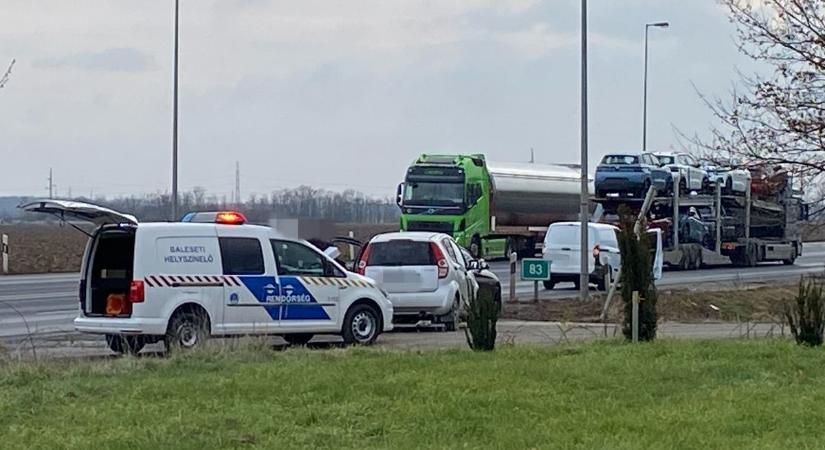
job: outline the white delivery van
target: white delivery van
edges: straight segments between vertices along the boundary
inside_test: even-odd
[[[245,224],[244,216],[235,212],[191,213],[178,223],[140,223],[133,217],[94,205],[70,201],[42,200],[20,206],[27,211],[53,214],[65,220],[85,220],[98,225],[89,240],[83,257],[79,292],[80,312],[74,323],[78,331],[105,335],[110,348],[116,352],[137,352],[147,343],[165,341],[167,347],[194,347],[211,336],[253,335],[282,335],[289,343],[306,343],[316,334],[340,334],[347,343],[371,344],[381,332],[392,329],[393,308],[386,294],[371,279],[347,271],[331,258],[306,242],[285,237],[270,228]]]
[[[577,289],[580,287],[581,247],[580,222],[558,222],[550,225],[544,241],[543,258],[549,260],[551,279],[544,282],[545,289],[553,289],[558,282],[572,282]],[[621,263],[621,257],[618,242],[618,227],[609,224],[591,223],[588,226],[588,247],[584,250],[589,253],[588,268],[590,282],[596,284],[598,289],[605,290],[616,280]],[[655,243],[653,266],[654,279],[660,279],[662,271],[662,250],[661,229],[649,230],[650,242]]]

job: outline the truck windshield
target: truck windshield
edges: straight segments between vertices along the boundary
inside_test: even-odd
[[[432,206],[455,207],[462,207],[464,203],[464,194],[465,188],[463,183],[423,182],[410,182],[405,185],[404,196],[404,204],[411,206]]]

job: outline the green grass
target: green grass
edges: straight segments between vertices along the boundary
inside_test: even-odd
[[[203,352],[167,359],[147,358],[68,363],[12,364],[0,368],[0,449],[75,449],[358,448],[821,448],[825,405],[825,350],[799,347],[785,341],[756,341],[666,341],[634,346],[618,342],[596,343],[550,348],[526,347],[508,348],[485,354],[466,351],[408,352],[361,349],[318,351]]]

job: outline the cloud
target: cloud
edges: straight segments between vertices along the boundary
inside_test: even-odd
[[[43,58],[34,62],[34,66],[46,68],[64,67],[88,70],[94,70],[126,72],[142,72],[156,68],[157,66],[153,57],[135,48],[123,47],[121,48],[111,48],[96,52],[89,52],[79,53],[67,56]]]

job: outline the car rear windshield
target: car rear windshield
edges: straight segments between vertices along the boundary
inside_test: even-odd
[[[563,225],[559,226],[551,227],[548,234],[547,241],[558,244],[576,244],[580,242],[580,226],[574,225]]]
[[[410,240],[396,240],[385,242],[378,242],[370,245],[369,257],[367,263],[368,266],[420,266],[435,265],[436,263],[431,253],[430,243]]]
[[[602,159],[602,164],[619,165],[625,165],[638,164],[638,157],[631,155],[607,155]]]

